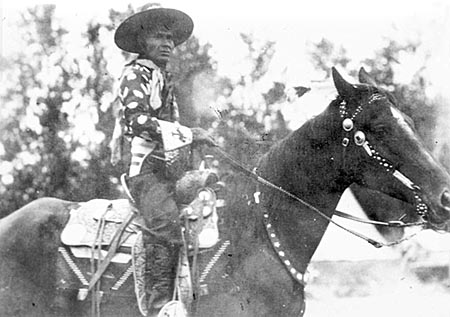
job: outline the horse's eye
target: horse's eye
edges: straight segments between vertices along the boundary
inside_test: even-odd
[[[375,125],[372,130],[375,134],[375,135],[379,137],[383,137],[389,132],[389,128],[385,125]]]

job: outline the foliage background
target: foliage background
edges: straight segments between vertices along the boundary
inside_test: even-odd
[[[55,5],[40,5],[23,10],[17,23],[20,31],[14,35],[24,43],[26,48],[15,55],[1,58],[0,67],[2,73],[0,123],[0,216],[4,216],[33,200],[46,195],[69,200],[82,201],[94,198],[115,198],[122,195],[117,179],[124,170],[124,166],[113,167],[109,162],[110,153],[108,147],[113,127],[114,117],[111,106],[117,74],[111,72],[111,56],[120,56],[121,64],[133,57],[118,51],[109,40],[119,22],[137,9],[130,4],[125,11],[110,10],[108,22],[92,19],[79,32],[81,40],[74,41],[61,19],[55,16]],[[446,100],[438,95],[429,96],[427,92],[430,86],[420,64],[407,81],[399,82],[397,74],[399,61],[420,55],[424,44],[420,41],[386,39],[382,47],[363,60],[352,60],[345,48],[325,38],[309,44],[309,63],[318,75],[315,81],[303,82],[299,80],[298,85],[313,89],[298,100],[293,99],[291,84],[281,76],[275,76],[269,71],[278,47],[276,41],[259,38],[251,33],[240,33],[240,40],[247,51],[245,71],[236,79],[219,74],[217,62],[211,52],[214,48],[211,44],[200,41],[195,35],[177,49],[170,67],[177,83],[177,97],[182,108],[183,124],[208,128],[226,151],[248,166],[253,166],[258,158],[268,147],[291,131],[294,120],[297,125],[311,117],[308,107],[312,103],[316,112],[324,108],[335,94],[329,77],[331,66],[337,66],[348,79],[353,81],[360,66],[364,66],[379,83],[394,93],[399,101],[399,107],[414,119],[426,145],[440,157],[444,165],[449,166],[448,147],[445,138],[435,132],[441,110],[446,107]],[[219,164],[220,171],[229,170],[225,164]]]

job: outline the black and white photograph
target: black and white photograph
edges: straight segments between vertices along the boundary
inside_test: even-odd
[[[256,1],[154,0],[64,1],[60,0],[0,0],[0,317],[302,317],[450,317],[450,21],[450,3],[444,0],[419,1],[303,0]]]

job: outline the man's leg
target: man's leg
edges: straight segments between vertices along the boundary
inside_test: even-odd
[[[149,300],[149,313],[155,313],[167,302],[172,299],[174,282],[176,275],[179,251],[181,244],[181,233],[178,209],[174,199],[173,186],[171,182],[166,180],[157,178],[154,174],[143,175],[137,176],[137,182],[133,182],[133,187],[138,188],[136,197],[138,206],[146,222],[146,226],[153,232],[144,234],[145,240],[147,256],[146,257],[146,290]]]

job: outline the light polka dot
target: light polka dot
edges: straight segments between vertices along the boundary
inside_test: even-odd
[[[137,123],[141,124],[145,124],[147,122],[148,118],[148,117],[144,115],[140,115],[137,119]]]
[[[129,81],[133,80],[137,78],[136,74],[133,72],[132,72],[130,73],[126,76],[127,81],[128,80]]]
[[[148,70],[144,67],[139,65],[137,65],[137,69],[142,72],[146,72]]]
[[[138,90],[133,90],[133,92],[134,96],[135,96],[139,98],[143,98],[144,96],[142,92]]]
[[[134,109],[138,106],[138,102],[133,101],[126,105],[126,107],[130,109]]]

